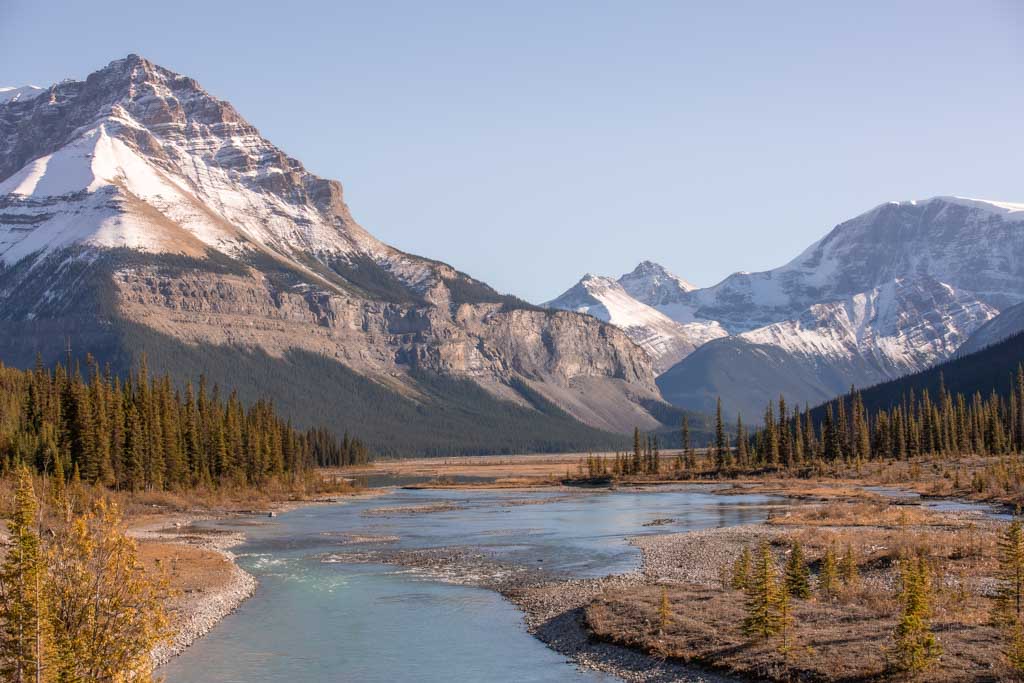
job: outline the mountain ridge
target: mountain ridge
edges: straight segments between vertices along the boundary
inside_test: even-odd
[[[873,384],[923,369],[952,356],[975,332],[1005,308],[1024,301],[1024,204],[940,195],[929,199],[883,203],[836,226],[780,268],[758,272],[738,272],[709,287],[689,290],[679,287],[654,293],[638,290],[637,303],[652,307],[670,318],[720,326],[724,333],[701,342],[692,341],[676,364],[655,364],[661,371],[657,382],[665,397],[678,405],[695,410],[711,410],[719,393],[728,413],[759,414],[765,402],[785,387],[796,402],[818,402],[848,389],[849,384]],[[563,295],[547,305],[565,309],[573,302]],[[740,367],[750,383],[741,389],[735,377]],[[615,323],[615,311],[601,315]]]

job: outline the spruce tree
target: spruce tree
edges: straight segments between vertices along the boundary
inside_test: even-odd
[[[1010,669],[1017,675],[1024,674],[1024,624],[1019,620],[1008,628],[1007,639],[1005,654]]]
[[[902,606],[902,614],[894,633],[895,644],[894,657],[897,668],[908,673],[918,673],[927,669],[938,659],[942,651],[940,645],[932,632],[930,623],[931,609],[931,582],[926,560],[920,556],[915,559],[906,560],[903,564],[901,574],[901,589],[899,601]]]
[[[833,599],[838,592],[839,588],[839,581],[838,566],[834,548],[834,544],[830,544],[821,561],[818,577],[818,590],[821,597],[827,600]]]
[[[786,592],[791,596],[802,599],[809,599],[811,595],[809,575],[809,569],[803,554],[802,547],[798,540],[794,540],[791,545],[789,557],[786,564],[785,570],[784,587]]]
[[[722,414],[722,407],[721,398],[717,398],[716,411],[715,442],[715,458],[716,470],[721,471],[725,468],[728,451],[728,447],[725,436]]]
[[[998,540],[998,553],[999,567],[997,576],[998,584],[997,594],[992,616],[993,622],[999,625],[1010,626],[1020,621],[1024,604],[1024,526],[1016,517],[1006,528]]]
[[[661,599],[659,607],[659,635],[664,635],[664,634],[671,622],[672,611],[666,587],[662,587]]]
[[[741,415],[737,414],[736,458],[737,464],[741,467],[747,467],[749,463],[749,458],[746,433],[743,424]]]
[[[781,627],[779,612],[779,588],[777,584],[775,563],[769,543],[763,542],[760,547],[747,588],[746,615],[743,624],[743,630],[748,636],[767,638],[777,633]]]
[[[785,590],[780,590],[778,596],[777,602],[778,622],[778,629],[781,641],[779,645],[779,650],[783,656],[784,662],[788,662],[788,655],[792,648],[792,633],[795,621],[792,610],[791,594]]]
[[[752,559],[749,548],[744,547],[733,563],[730,578],[730,587],[736,590],[746,590],[750,583],[750,579]]]
[[[839,566],[839,574],[847,589],[851,589],[855,588],[859,582],[859,571],[857,559],[854,551],[852,545],[846,544],[845,551]]]
[[[31,474],[27,467],[23,465],[18,469],[13,513],[9,524],[10,546],[0,572],[0,641],[0,670],[3,680],[18,683],[43,680],[48,644],[48,620],[44,589],[46,583],[43,550],[38,532],[39,512]]]
[[[633,459],[631,468],[633,474],[639,474],[642,468],[641,466],[643,457],[641,437],[639,427],[634,427],[634,438]]]

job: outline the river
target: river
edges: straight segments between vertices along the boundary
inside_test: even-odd
[[[410,549],[469,545],[482,547],[504,561],[582,577],[626,571],[639,565],[639,552],[624,541],[628,536],[761,522],[777,499],[761,495],[718,495],[705,489],[600,492],[567,495],[561,492],[445,491],[403,491],[341,504],[306,506],[254,525],[251,521],[221,522],[219,526],[246,523],[247,542],[235,549],[240,565],[259,579],[257,593],[207,635],[159,671],[169,683],[375,681],[610,681],[605,674],[580,670],[527,633],[519,612],[497,594],[486,589],[444,582],[430,574],[393,565],[325,560],[348,552],[386,548]],[[427,514],[380,513],[380,509],[444,503],[447,509]],[[384,539],[376,543],[353,543],[349,533]],[[673,518],[673,523],[655,527],[643,525],[661,518]]]

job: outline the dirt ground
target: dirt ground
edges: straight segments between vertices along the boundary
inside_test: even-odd
[[[162,574],[168,577],[171,590],[176,594],[167,607],[173,612],[190,596],[223,588],[232,576],[232,562],[222,553],[177,543],[163,543],[148,541],[141,541],[138,547],[138,557],[144,568],[155,576]]]
[[[399,460],[379,461],[362,468],[349,468],[343,471],[347,477],[374,474],[389,474],[405,476],[421,476],[435,478],[442,481],[446,478],[461,476],[490,477],[497,479],[536,480],[532,483],[543,483],[548,480],[559,480],[569,473],[575,475],[579,461],[587,455],[576,453],[552,454],[439,458],[422,458]]]

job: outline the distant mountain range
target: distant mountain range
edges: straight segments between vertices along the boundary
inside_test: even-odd
[[[409,254],[379,241],[353,219],[336,181],[319,178],[267,140],[228,103],[209,94],[196,81],[131,54],[78,81],[0,90],[0,361],[28,367],[39,352],[47,363],[64,358],[68,341],[79,355],[88,352],[124,371],[146,353],[151,367],[185,378],[205,373],[210,381],[237,387],[246,399],[268,394],[299,423],[352,427],[376,449],[398,454],[583,449],[625,444],[619,433],[663,426],[655,414],[679,415],[661,400],[648,356],[618,328],[589,316],[543,309],[507,296],[441,262]]]
[[[790,401],[815,404],[848,390],[851,385],[867,386],[921,370],[952,356],[977,332],[980,336],[966,348],[978,348],[1022,327],[1024,313],[1012,307],[1024,301],[1024,204],[938,196],[929,200],[886,203],[841,224],[786,265],[760,273],[735,273],[713,287],[697,288],[649,261],[618,281],[589,275],[547,306],[585,312],[618,325],[650,353],[660,374],[657,382],[665,398],[679,406],[702,411],[711,411],[719,394],[726,412],[758,416],[769,399],[783,392]],[[627,281],[644,285],[627,287]]]

